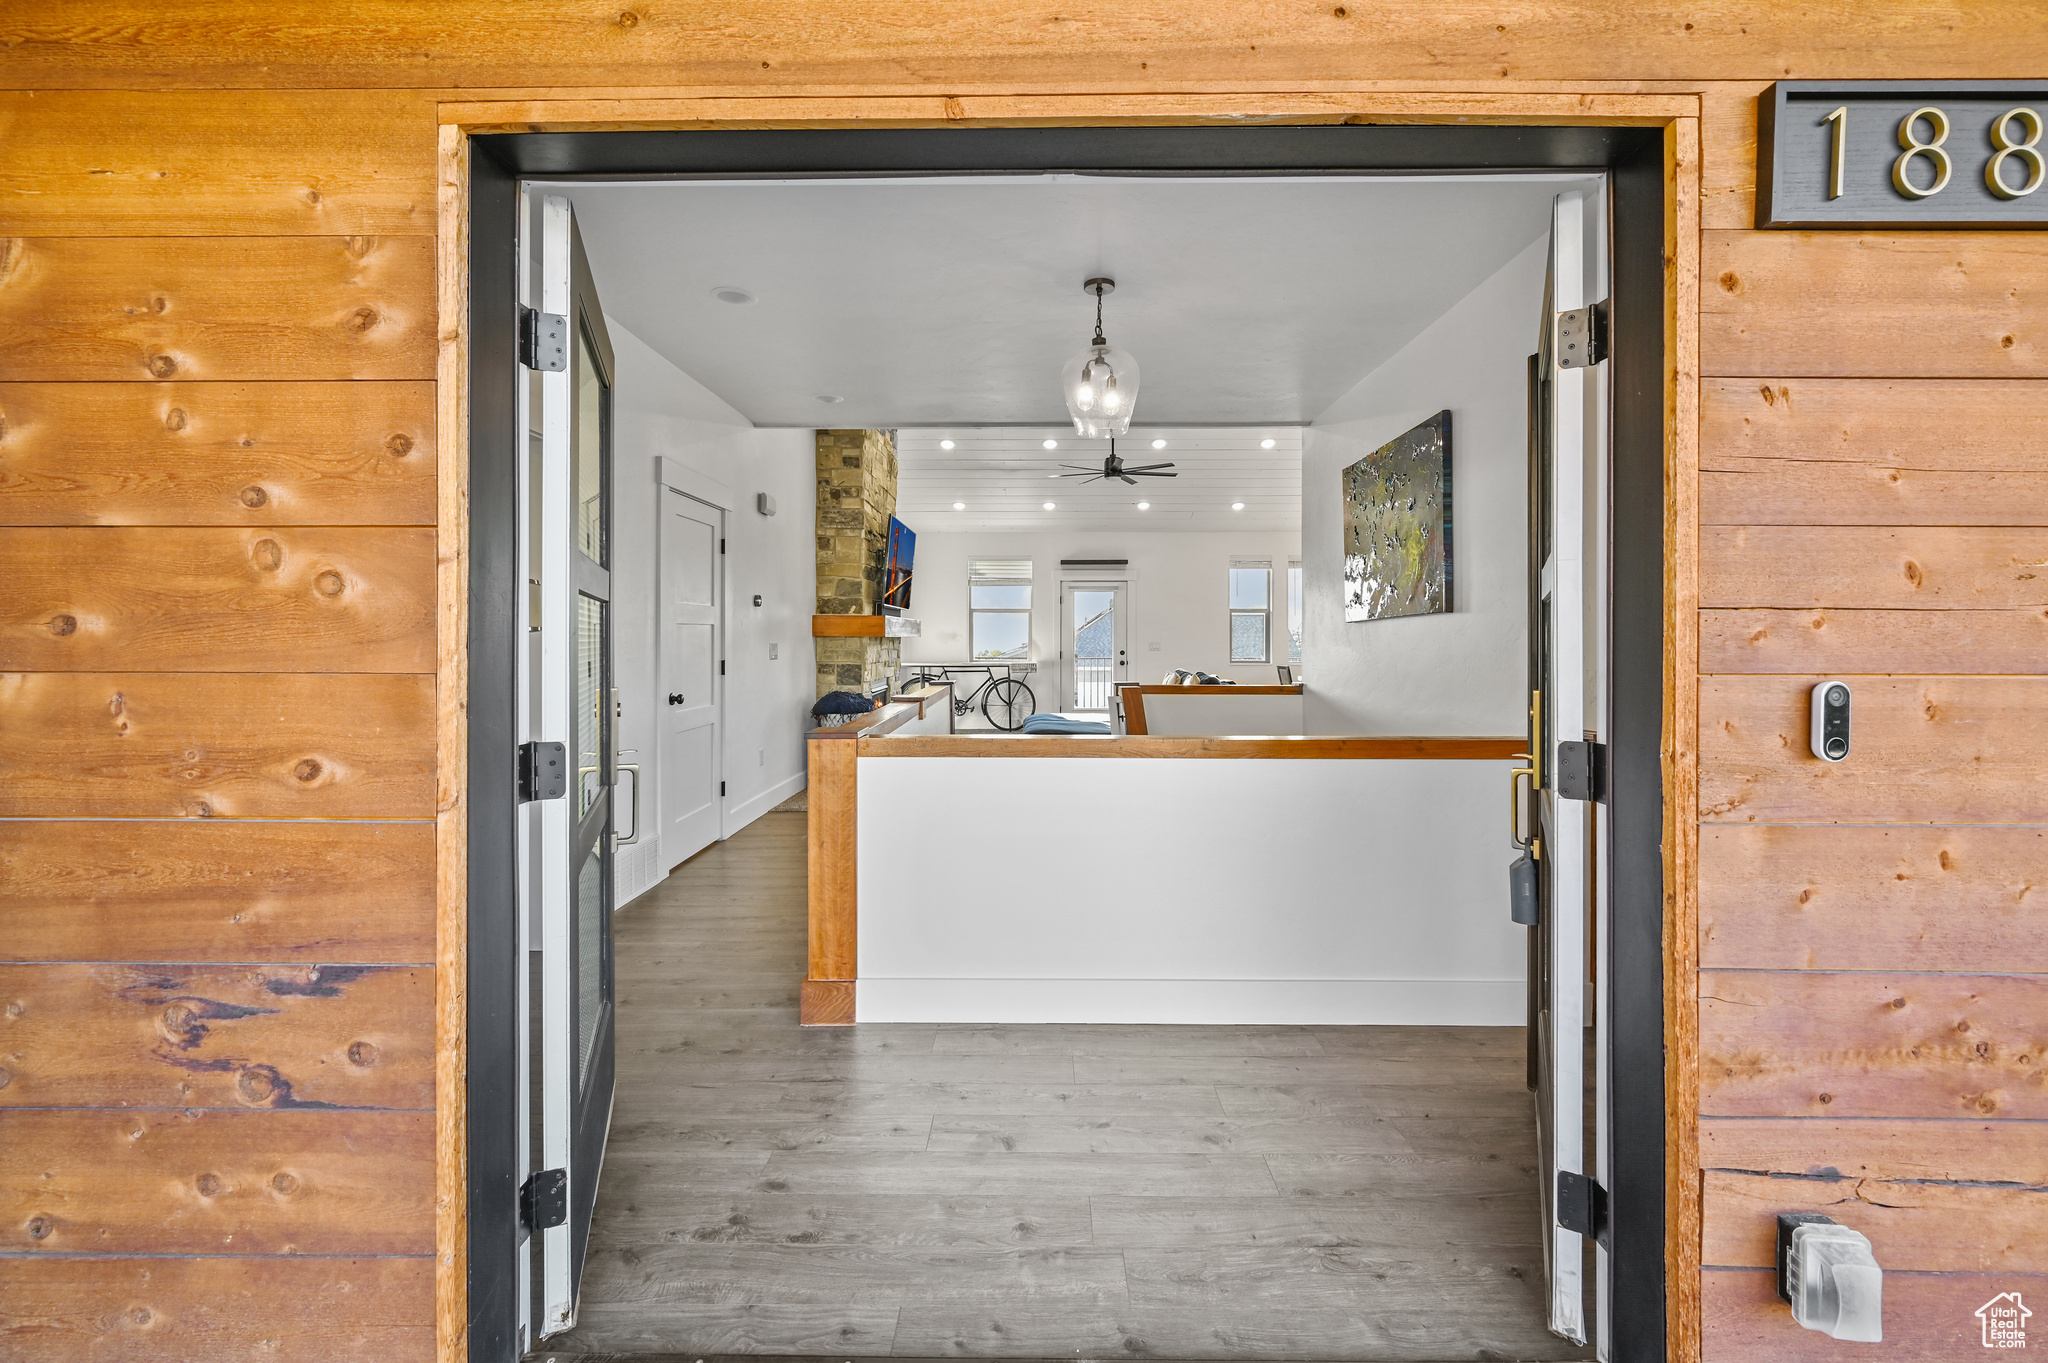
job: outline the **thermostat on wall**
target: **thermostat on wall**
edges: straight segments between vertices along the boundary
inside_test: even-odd
[[[1845,682],[1824,680],[1812,688],[1810,695],[1810,748],[1816,757],[1829,762],[1839,762],[1845,759],[1850,749],[1850,716],[1851,690]]]
[[[760,514],[770,518],[776,514],[776,501],[769,493],[762,492],[757,494],[757,508]]]

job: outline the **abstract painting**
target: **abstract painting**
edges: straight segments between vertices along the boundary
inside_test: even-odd
[[[1345,617],[1348,622],[1448,612],[1452,610],[1451,413],[1445,409],[1343,470]]]

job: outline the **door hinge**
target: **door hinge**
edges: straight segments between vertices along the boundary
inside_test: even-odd
[[[722,798],[726,795],[726,782],[721,781],[720,786],[720,794]]]
[[[568,323],[565,315],[548,313],[521,306],[519,325],[519,350],[521,363],[530,369],[542,372],[561,372],[567,369],[567,339]]]
[[[529,1231],[543,1230],[565,1224],[568,1218],[567,1172],[564,1167],[534,1172],[526,1178],[520,1189],[520,1218]]]
[[[1556,1222],[1562,1228],[1592,1237],[1605,1248],[1609,1246],[1608,1194],[1606,1189],[1586,1174],[1568,1171],[1558,1171],[1556,1187]]]
[[[722,537],[719,543],[719,551],[721,555],[726,554],[726,540]]]
[[[1562,798],[1585,801],[1605,802],[1607,795],[1607,744],[1591,741],[1563,742],[1558,743],[1554,776],[1556,793]]]
[[[1610,305],[1606,299],[1581,308],[1558,314],[1557,360],[1559,369],[1585,368],[1605,361],[1609,355],[1609,331]]]
[[[561,742],[526,742],[518,749],[517,778],[519,801],[523,803],[563,798],[567,791],[566,747]]]
[[[721,659],[720,664],[720,675],[722,676],[726,675],[726,660]]]

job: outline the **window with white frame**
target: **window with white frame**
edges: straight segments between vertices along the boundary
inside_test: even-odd
[[[1302,661],[1303,611],[1303,572],[1300,560],[1289,560],[1287,571],[1287,604],[1288,658],[1291,664],[1300,665]]]
[[[1032,564],[1030,560],[970,560],[969,567],[970,623],[970,653],[975,660],[1025,662],[1031,658],[1030,612],[1031,608]]]
[[[1263,663],[1270,660],[1271,561],[1266,559],[1248,559],[1232,558],[1229,569],[1229,619],[1230,661],[1234,663]]]

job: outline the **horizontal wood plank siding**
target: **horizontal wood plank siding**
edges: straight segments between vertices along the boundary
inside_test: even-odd
[[[101,92],[0,91],[0,140],[35,147],[36,154],[10,165],[0,184],[0,235],[434,235],[436,200],[432,158],[418,153],[433,142],[434,105],[422,92],[247,90],[228,92],[137,90]]]
[[[1700,963],[1707,968],[1761,970],[1884,970],[1910,965],[1924,971],[2048,973],[2048,895],[2041,884],[2048,869],[2048,828],[1767,825],[1714,824],[1700,829]]]
[[[1240,5],[1132,6],[1090,22],[1022,25],[1004,0],[963,0],[938,12],[914,0],[890,0],[791,31],[785,11],[755,0],[732,0],[711,13],[651,9],[625,24],[617,11],[508,11],[485,0],[448,0],[424,13],[400,0],[361,0],[344,12],[294,9],[223,25],[206,13],[174,21],[139,0],[107,0],[87,23],[30,11],[0,26],[0,40],[14,49],[12,81],[18,88],[132,88],[160,85],[435,88],[698,87],[724,94],[766,93],[797,86],[813,93],[959,92],[1076,86],[1075,68],[1091,64],[1105,88],[1174,90],[1190,82],[1228,89],[1289,89],[1305,83],[1378,81],[1479,90],[1531,80],[1576,83],[1763,81],[1784,77],[1898,78],[1920,72],[2036,70],[2048,65],[2048,47],[2023,0],[1976,0],[1933,15],[1910,9],[1864,12],[1852,27],[1833,11],[1782,17],[1761,35],[1750,11],[1645,9],[1622,0],[1590,0],[1567,9],[1537,6],[1460,10],[1405,2],[1363,14],[1321,6],[1279,10]]]
[[[0,731],[0,817],[115,818],[207,817],[425,819],[434,813],[433,680],[430,676],[279,674],[249,676],[161,673],[20,673],[0,675],[0,698],[13,720]]]
[[[1700,346],[1703,376],[1890,377],[2033,379],[2048,377],[2048,336],[2037,323],[2048,297],[2048,242],[2038,233],[1908,231],[1884,235],[1874,233],[1710,230],[1702,233]]]
[[[411,382],[257,383],[75,383],[0,383],[0,515],[8,525],[434,525],[436,498],[433,384]]]
[[[432,1253],[433,1121],[432,1112],[255,1111],[155,1110],[151,1111],[0,1110],[0,1253],[428,1254]]]
[[[432,528],[249,528],[98,527],[0,530],[0,575],[13,587],[0,621],[0,669],[11,671],[101,671],[113,668],[186,672],[273,672],[283,656],[309,671],[383,673],[430,672],[435,649]]]
[[[1856,678],[1853,685],[1851,754],[1841,764],[1823,763],[1810,754],[1810,693],[1819,676],[1717,676],[1703,679],[1700,694],[1700,817],[1709,822],[1937,823],[2048,824],[2048,728],[2040,720],[2048,701],[2048,678],[1954,676]]]
[[[431,1109],[433,1100],[432,971],[423,967],[333,965],[303,966],[0,964],[0,995],[11,1001],[0,1030],[6,1041],[10,1082],[0,1092],[0,1107],[69,1107],[288,1108],[312,1104],[351,1108]]]
[[[151,1363],[221,1363],[225,1360],[269,1358],[344,1363],[422,1363],[435,1357],[432,1258],[226,1256],[203,1258],[38,1258],[10,1260],[0,1274],[0,1318],[11,1363],[76,1363],[80,1360],[147,1360]]]
[[[2036,675],[2048,673],[2048,608],[1994,610],[1712,609],[1700,612],[1701,669],[1706,673],[1783,674],[1927,673]]]
[[[351,237],[0,238],[0,381],[431,379],[435,353],[434,241],[429,237]]]
[[[1702,1113],[1708,1116],[2048,1119],[2048,976],[1941,973],[1912,974],[1739,971],[1701,971]]]
[[[1828,606],[1902,610],[2027,608],[2048,606],[2048,527],[1759,525],[1708,527],[1702,531],[1701,596],[1703,607],[1759,606],[1790,607]]]
[[[195,961],[315,964],[340,959],[361,963],[431,964],[434,952],[431,914],[434,897],[433,827],[430,823],[189,820],[68,821],[36,819],[0,824],[0,960],[107,962]]]
[[[2000,1274],[1934,1274],[1887,1271],[1884,1286],[1884,1356],[1899,1363],[1947,1363],[1981,1354],[1980,1322],[1973,1313],[1998,1293],[2018,1289],[2029,1299],[2048,1292],[2048,1278]],[[1838,1363],[1847,1354],[1845,1345],[1820,1332],[1801,1329],[1791,1322],[1787,1305],[1776,1295],[1775,1272],[1762,1269],[1710,1269],[1702,1274],[1704,1357],[1716,1363]]]

